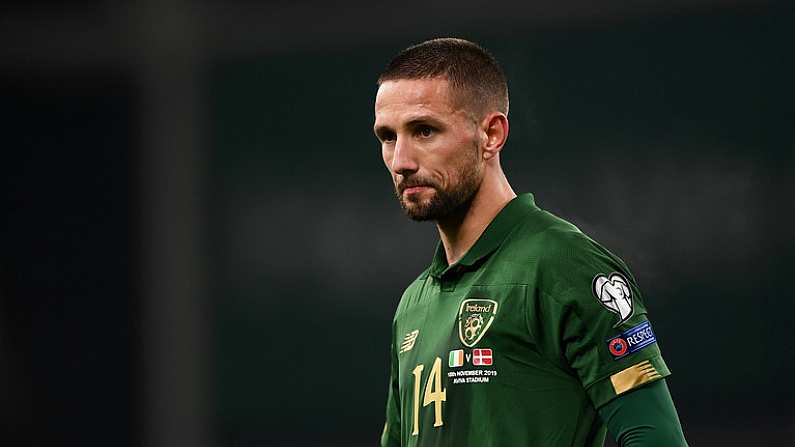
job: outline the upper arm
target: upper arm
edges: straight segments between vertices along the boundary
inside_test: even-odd
[[[596,408],[625,393],[646,383],[658,380],[670,374],[660,352],[639,287],[627,266],[617,257],[578,231],[558,232],[549,233],[548,250],[539,267],[540,285],[540,316],[531,323],[539,326],[530,330],[535,334],[540,334],[551,358],[576,375]]]
[[[620,396],[598,409],[600,416],[607,426],[616,443],[622,447],[687,447],[687,443],[684,437],[680,422],[666,383],[664,379],[646,385]]]

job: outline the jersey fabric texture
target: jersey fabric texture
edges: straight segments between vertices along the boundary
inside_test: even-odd
[[[662,358],[637,284],[624,262],[567,222],[537,207],[532,194],[523,194],[507,203],[467,253],[456,264],[448,265],[443,247],[439,243],[430,266],[404,291],[393,321],[390,377],[385,425],[381,440],[382,447],[405,446],[603,446],[607,429],[596,411],[617,396],[671,374]]]

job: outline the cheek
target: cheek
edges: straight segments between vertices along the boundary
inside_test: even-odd
[[[443,167],[442,173],[445,181],[448,185],[460,182],[463,173],[472,170],[472,165],[478,162],[477,148],[472,138],[460,138],[450,145],[451,150],[447,153],[443,160],[439,160],[437,166]]]
[[[431,175],[438,181],[439,185],[446,189],[454,185],[458,182],[459,175],[456,160],[446,159],[448,160],[441,160],[433,166],[437,168],[433,170]]]
[[[391,171],[392,159],[393,155],[393,151],[390,150],[384,147],[382,147],[382,158],[385,165],[387,169]]]

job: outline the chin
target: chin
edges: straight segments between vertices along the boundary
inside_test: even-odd
[[[406,214],[409,218],[415,221],[434,221],[439,219],[445,217],[445,211],[438,206],[440,205],[432,200],[428,200],[421,203],[413,203],[403,207]]]
[[[412,220],[418,222],[422,222],[436,220],[435,217],[427,213],[421,212],[414,212],[411,210],[406,210],[406,215]]]
[[[411,220],[422,221],[432,220],[432,200],[409,200],[401,201],[402,208],[405,213]]]

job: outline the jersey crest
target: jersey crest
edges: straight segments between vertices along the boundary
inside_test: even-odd
[[[624,276],[619,273],[615,272],[608,277],[603,274],[599,274],[594,277],[592,284],[594,294],[597,299],[605,308],[619,316],[619,321],[613,326],[616,327],[628,320],[633,314],[633,305],[630,286],[628,282]]]
[[[498,305],[496,301],[488,299],[474,298],[462,300],[459,312],[458,321],[460,341],[467,347],[472,347],[483,337],[495,318]]]

